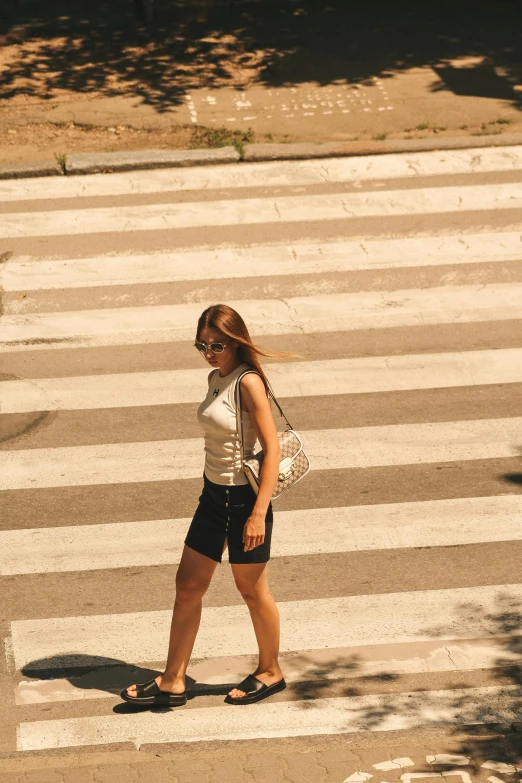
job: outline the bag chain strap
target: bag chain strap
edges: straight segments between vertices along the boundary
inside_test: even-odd
[[[254,370],[244,370],[236,380],[235,392],[236,406],[236,416],[239,440],[240,444],[240,451],[241,463],[244,462],[243,429],[241,413],[241,397],[240,382],[243,377],[248,374],[251,373],[259,375],[259,373]],[[285,421],[289,429],[293,429],[289,421],[283,411],[271,389],[268,388],[269,395],[274,402],[281,416]]]

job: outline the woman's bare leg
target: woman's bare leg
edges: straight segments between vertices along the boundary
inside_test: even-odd
[[[268,686],[277,682],[283,677],[278,661],[280,633],[279,611],[268,586],[267,573],[267,563],[261,564],[231,564],[236,585],[247,605],[250,612],[259,649],[259,657],[258,666],[254,675]],[[236,699],[245,696],[244,692],[234,688],[228,694]]]
[[[200,623],[203,597],[212,579],[217,563],[209,558],[185,546],[176,576],[176,596],[171,625],[168,655],[164,673],[156,677],[159,689],[173,693],[182,693],[185,689],[185,675]],[[136,695],[136,686],[132,685],[126,690],[131,697]]]

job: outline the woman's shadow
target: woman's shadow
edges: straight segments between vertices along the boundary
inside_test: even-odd
[[[506,482],[518,485],[522,485],[522,473],[512,473],[510,474],[505,474],[501,477]]]
[[[118,696],[123,689],[135,683],[151,680],[160,674],[160,670],[133,665],[121,660],[96,656],[70,654],[50,657],[31,661],[22,668],[21,672],[29,680],[19,684],[19,703],[26,704],[75,699],[74,688],[86,691],[98,691],[102,699],[104,694]],[[236,683],[213,684],[201,683],[188,676],[186,680],[187,696],[189,700],[204,696],[225,696]],[[113,712],[121,714],[150,709],[152,707],[135,705],[125,702],[114,706]],[[162,706],[152,708],[167,711],[173,708]],[[85,698],[96,698],[94,693]]]

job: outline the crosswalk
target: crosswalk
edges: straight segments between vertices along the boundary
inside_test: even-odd
[[[2,313],[0,323],[0,504],[0,570],[9,614],[5,640],[12,707],[5,733],[12,750],[39,751],[128,743],[189,743],[329,735],[340,738],[355,732],[407,730],[422,726],[513,722],[520,711],[522,691],[507,673],[521,662],[522,583],[516,568],[522,546],[522,396],[522,147],[226,166],[0,183]],[[282,620],[282,665],[290,688],[270,701],[240,712],[221,703],[227,688],[250,671],[257,647],[247,610],[233,589],[225,564],[207,595],[190,674],[194,696],[183,711],[118,713],[120,687],[161,669],[166,650],[176,567],[201,484],[202,444],[194,409],[204,393],[207,371],[191,345],[198,315],[209,304],[226,300],[244,316],[255,339],[270,349],[295,351],[297,358],[265,365],[276,392],[303,439],[314,469],[307,480],[277,501],[270,573]]]
[[[489,211],[493,209],[520,210],[522,206],[522,185],[516,183],[483,186],[439,187],[397,191],[380,191],[376,193],[366,193],[363,199],[358,193],[335,196],[320,194],[274,198],[233,199],[210,202],[190,202],[183,204],[154,204],[124,207],[91,208],[87,210],[58,210],[47,212],[8,213],[4,218],[3,230],[7,238],[144,231],[192,228],[204,228],[208,226],[265,224],[272,222],[298,223],[309,220],[318,221],[346,220],[347,218],[431,214],[471,210]]]
[[[520,508],[517,496],[463,498],[403,503],[306,509],[295,511],[283,511],[278,514],[278,537],[272,548],[272,557],[427,546],[442,546],[522,539],[522,530],[519,517]],[[186,528],[190,522],[188,518],[67,526],[52,528],[33,528],[0,532],[0,575],[64,572],[178,563]],[[154,534],[167,544],[161,549],[155,545]],[[302,533],[295,537],[296,526]]]
[[[323,360],[276,365],[271,370],[281,396],[303,397],[466,386],[522,382],[522,349],[499,349],[491,351],[466,351],[438,354],[408,355],[359,359]],[[83,410],[104,408],[191,403],[197,402],[208,374],[203,370],[189,370],[125,373],[19,381],[6,381],[3,385],[2,405],[4,414],[49,410]]]

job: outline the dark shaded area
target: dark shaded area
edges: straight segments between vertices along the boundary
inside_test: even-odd
[[[0,87],[0,99],[11,98],[20,91],[26,96],[52,99],[56,90],[137,97],[161,111],[180,103],[186,90],[226,86],[243,87],[253,82],[276,87],[315,81],[321,85],[388,76],[412,66],[433,65],[441,81],[434,79],[433,90],[445,89],[463,95],[505,99],[520,106],[521,94],[512,88],[522,77],[522,12],[518,0],[441,2],[430,4],[409,0],[399,4],[378,0],[362,3],[331,0],[207,0],[197,3],[168,0],[93,0],[87,5],[55,0],[43,3],[32,0],[15,0],[0,9],[0,44],[21,44],[16,61],[4,72]],[[455,67],[450,61],[464,56],[478,59],[465,67]]]
[[[507,474],[502,478],[507,482],[512,483],[516,485],[522,485],[522,473],[513,473],[509,474]]]
[[[522,485],[522,472],[511,472],[504,474],[500,477],[504,482],[518,486]],[[518,446],[518,451],[521,458],[522,458],[522,447]]]
[[[521,714],[522,710],[522,608],[518,599],[509,595],[509,591],[503,592],[500,588],[494,607],[490,610],[480,603],[461,604],[456,615],[441,626],[422,628],[422,634],[435,640],[440,639],[440,645],[466,645],[468,640],[489,638],[496,641],[498,653],[490,671],[498,692],[473,701],[475,695],[465,683],[466,668],[462,663],[462,690],[446,691],[444,702],[433,692],[421,688],[418,700],[402,698],[399,692],[386,705],[386,699],[370,708],[361,708],[355,715],[361,731],[384,730],[389,718],[406,718],[411,726],[426,726],[425,713],[436,715],[447,710],[458,715],[458,722],[451,729],[445,716],[432,724],[449,728],[449,737],[439,743],[435,752],[471,756],[470,768],[457,767],[462,770],[478,773],[480,764],[489,759],[501,760],[506,763],[519,765],[522,758]],[[362,696],[361,684],[384,684],[400,678],[393,671],[370,675],[361,671],[362,662],[355,656],[333,662],[316,669],[316,678],[297,683],[296,687],[303,710],[310,707],[309,700],[322,697],[332,677],[341,679],[344,683],[344,696]],[[426,763],[424,770],[428,772],[450,770],[454,765],[431,765]],[[302,662],[306,663],[306,653],[302,653]],[[344,679],[355,676],[359,672],[360,676],[353,679]]]
[[[41,659],[24,667],[21,672],[25,677],[42,681],[58,679],[67,679],[73,686],[85,691],[96,690],[119,695],[122,689],[137,682],[145,682],[156,677],[163,670],[129,664],[119,659],[105,658],[94,655],[76,655],[72,654]],[[191,677],[187,675],[186,684],[189,699],[212,695],[225,696],[235,683],[206,684],[197,682]],[[126,703],[114,707],[114,712],[131,712],[136,708]]]

